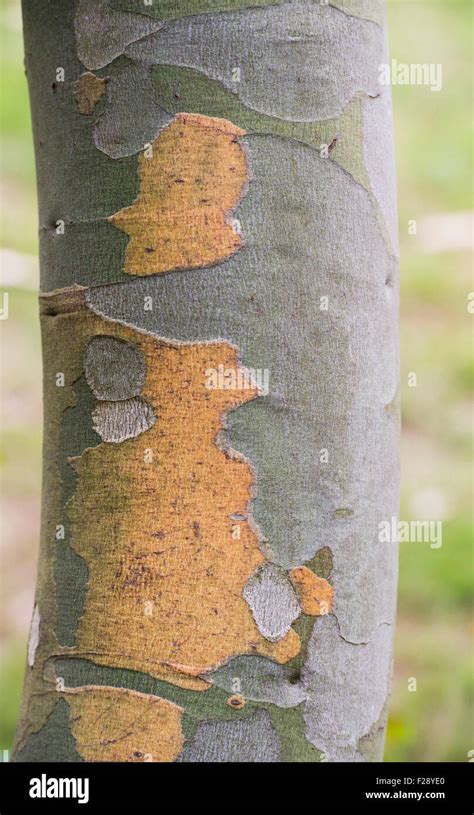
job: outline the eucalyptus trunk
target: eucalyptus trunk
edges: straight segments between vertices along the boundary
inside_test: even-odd
[[[389,690],[396,586],[396,542],[381,541],[380,528],[398,514],[398,296],[396,215],[390,93],[379,81],[379,66],[387,61],[383,5],[379,0],[294,0],[23,0],[26,60],[36,152],[40,222],[41,312],[44,367],[44,466],[41,547],[22,706],[14,751],[15,760],[118,761],[359,761],[381,759]]]

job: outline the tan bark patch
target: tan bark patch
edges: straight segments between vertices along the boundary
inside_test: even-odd
[[[326,579],[317,576],[310,568],[303,566],[291,570],[290,577],[292,583],[299,596],[300,602],[303,612],[309,615],[317,616],[330,613],[332,611],[333,597],[333,589]]]
[[[249,176],[246,156],[237,139],[246,132],[225,120],[180,112],[160,134],[153,144],[151,156],[146,150],[139,159],[140,192],[133,205],[121,210],[110,217],[110,222],[131,237],[126,251],[124,272],[142,276],[180,269],[189,269],[215,264],[229,257],[241,247],[242,239],[229,220],[229,215],[243,193]]]
[[[125,689],[101,686],[87,686],[74,689],[69,689],[63,694],[70,708],[70,725],[78,753],[85,761],[130,762],[171,762],[180,754],[183,744],[181,725],[182,708],[158,697]]]
[[[139,436],[120,443],[102,443],[70,462],[77,474],[77,489],[67,508],[72,522],[71,546],[87,563],[89,575],[84,611],[76,632],[76,647],[68,652],[73,656],[84,656],[99,664],[138,670],[185,687],[205,690],[210,683],[200,678],[238,654],[256,653],[284,663],[300,651],[300,638],[292,629],[277,642],[269,642],[260,634],[242,590],[255,569],[265,561],[249,515],[254,478],[249,462],[233,450],[225,452],[216,442],[226,412],[259,395],[256,387],[243,390],[208,389],[206,370],[239,367],[236,349],[224,342],[173,345],[86,311],[59,317],[65,336],[50,336],[56,347],[62,347],[66,336],[80,337],[82,358],[91,338],[103,335],[134,344],[146,361],[146,378],[140,395],[151,406],[157,422]],[[236,523],[240,528],[240,537],[235,536]]]
[[[92,114],[96,105],[104,93],[107,80],[99,78],[90,72],[85,72],[78,79],[74,86],[74,96],[78,109],[81,114],[88,115]]]

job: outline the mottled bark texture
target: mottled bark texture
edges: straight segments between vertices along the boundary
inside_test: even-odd
[[[378,542],[379,523],[397,514],[398,460],[397,236],[389,91],[378,83],[378,66],[387,59],[383,9],[379,0],[287,0],[24,0],[25,49],[36,147],[39,198],[45,417],[42,540],[23,701],[15,745],[16,760],[223,761],[362,761],[381,757],[390,678],[396,582],[396,545]]]

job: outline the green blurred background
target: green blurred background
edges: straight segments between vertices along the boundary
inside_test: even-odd
[[[424,543],[401,543],[398,611],[393,690],[386,748],[386,761],[466,761],[474,743],[471,733],[474,680],[472,668],[472,511],[471,437],[472,427],[472,318],[467,309],[467,293],[473,289],[469,248],[471,240],[472,141],[472,0],[388,0],[391,56],[401,62],[443,64],[443,89],[435,93],[425,86],[395,86],[393,91],[398,180],[402,284],[402,400],[403,410],[401,519],[443,519],[443,546],[437,550]],[[37,306],[37,221],[34,163],[27,89],[23,70],[20,0],[0,0],[1,74],[1,191],[3,210],[0,235],[2,291],[9,291],[9,319],[2,322],[1,386],[3,428],[1,450],[2,581],[0,587],[1,620],[0,751],[11,747],[21,688],[27,636],[32,608],[39,524],[41,437],[41,355]],[[417,373],[417,387],[408,387],[408,373]],[[416,221],[417,235],[409,235],[408,222]],[[416,679],[416,691],[409,691],[411,677]]]

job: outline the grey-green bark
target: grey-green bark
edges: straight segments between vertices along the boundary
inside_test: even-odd
[[[77,487],[67,460],[104,440],[115,444],[145,431],[159,419],[139,396],[141,386],[123,396],[119,369],[125,367],[140,378],[140,364],[131,359],[94,367],[94,361],[74,383],[75,402],[64,410],[59,448],[45,453],[45,502],[53,468],[61,474],[60,516],[50,526],[44,521],[43,539],[51,537],[57,524],[65,524],[65,540],[54,547],[55,614],[53,635],[59,650],[44,651],[40,681],[52,683],[60,676],[67,687],[103,685],[154,694],[183,708],[184,747],[177,761],[359,761],[381,757],[389,690],[396,586],[396,545],[378,542],[379,523],[398,514],[398,286],[396,221],[390,93],[378,83],[378,66],[387,59],[382,2],[367,0],[323,4],[310,0],[294,2],[155,1],[151,6],[123,0],[23,0],[26,57],[37,159],[42,293],[82,286],[91,312],[173,343],[230,342],[247,368],[270,370],[269,393],[231,411],[218,442],[243,454],[256,473],[252,513],[268,563],[265,574],[251,577],[243,593],[261,633],[270,641],[280,639],[294,623],[302,642],[301,652],[283,665],[257,655],[237,655],[210,673],[211,690],[190,691],[141,672],[95,664],[93,659],[68,659],[87,597],[88,565],[69,545],[70,525],[65,507]],[[181,111],[225,119],[247,131],[241,140],[251,165],[248,188],[232,214],[239,222],[244,246],[227,260],[206,267],[133,278],[123,271],[128,238],[106,219],[134,202],[139,190],[138,156]],[[26,683],[16,751],[17,760],[81,760],[69,729],[66,703],[61,698],[43,720]],[[287,572],[305,565],[334,588],[333,612],[315,619],[301,612]],[[73,85],[87,68],[108,82],[91,117],[80,115],[74,100]],[[247,703],[239,716],[226,703],[236,681]],[[53,621],[42,613],[41,578],[38,583],[39,643]],[[40,577],[51,552],[44,541],[40,554]],[[55,81],[57,67],[64,67],[64,82]]]

